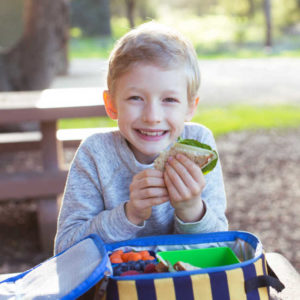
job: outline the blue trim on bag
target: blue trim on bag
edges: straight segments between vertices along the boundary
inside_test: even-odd
[[[142,246],[165,245],[195,244],[208,243],[212,243],[214,242],[219,243],[229,241],[235,241],[238,237],[242,239],[248,243],[255,249],[260,242],[259,239],[254,235],[247,232],[241,231],[225,231],[223,232],[204,233],[192,234],[164,235],[143,237],[107,244],[106,245],[107,250],[111,251],[117,248],[125,246]]]
[[[104,275],[105,271],[107,271],[106,266],[108,262],[108,256],[105,247],[105,245],[99,236],[95,234],[90,235],[85,238],[91,238],[94,242],[98,249],[101,255],[102,259],[100,263],[94,270],[91,275],[75,288],[67,295],[61,298],[61,300],[70,300],[75,299],[80,296],[84,294],[86,292],[98,282]]]

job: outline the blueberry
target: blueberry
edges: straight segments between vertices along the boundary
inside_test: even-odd
[[[141,260],[140,263],[141,270],[144,271],[144,269],[146,265],[145,261]]]
[[[130,265],[132,266],[129,266],[129,270],[136,270],[135,266],[134,265]]]
[[[142,261],[137,261],[135,266],[135,270],[139,271],[143,271],[144,267],[141,262]]]
[[[122,263],[120,266],[121,271],[124,272],[129,270],[129,268],[127,264],[126,263]]]
[[[120,276],[121,272],[122,274],[121,267],[122,266],[118,265],[117,266],[113,268],[113,272],[114,276]]]

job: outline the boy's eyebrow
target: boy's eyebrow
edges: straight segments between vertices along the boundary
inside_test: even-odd
[[[129,86],[128,85],[127,90],[134,92],[136,91],[137,92],[143,92],[143,88],[141,88],[138,86]],[[181,92],[179,88],[178,90],[175,86],[174,89],[172,89],[164,90],[163,93],[168,94],[176,94]]]

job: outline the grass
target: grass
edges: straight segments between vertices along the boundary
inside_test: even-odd
[[[198,122],[203,124],[212,130],[215,136],[217,136],[234,131],[262,129],[283,128],[283,129],[290,128],[300,127],[300,106],[277,105],[271,106],[261,106],[239,105],[230,106],[219,108],[214,107],[208,108],[200,108],[193,119],[194,122]]]
[[[114,43],[115,42],[113,38],[108,37],[104,37],[100,38],[72,38],[70,41],[69,59],[84,58],[101,58],[105,59],[108,58],[110,52],[113,47]]]
[[[203,44],[195,46],[196,51],[199,59],[213,59],[236,58],[260,58],[283,57],[291,57],[300,58],[300,41],[298,46],[285,46],[282,44],[276,45],[271,49],[264,48],[261,44],[255,43],[250,43],[239,45],[232,43],[215,42],[215,43],[208,45]],[[111,37],[99,37],[97,38],[89,38],[71,39],[69,54],[70,59],[85,59],[92,58],[107,59],[115,43],[116,39]]]
[[[212,130],[215,136],[219,136],[234,131],[278,128],[283,129],[300,127],[300,106],[283,105],[265,106],[235,105],[223,107],[199,107],[192,121],[203,124]],[[117,126],[117,122],[105,117],[100,117],[98,118],[61,120],[58,126],[62,129],[75,128],[114,127]]]

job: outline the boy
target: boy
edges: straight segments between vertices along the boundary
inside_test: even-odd
[[[184,123],[190,121],[196,109],[198,100],[197,96],[200,80],[197,57],[193,48],[180,34],[150,21],[125,35],[116,45],[110,57],[107,81],[108,89],[103,95],[107,112],[110,117],[118,120],[118,130],[112,132],[96,134],[88,138],[81,144],[71,165],[59,218],[55,246],[55,253],[60,252],[91,233],[97,233],[104,242],[113,242],[141,236],[177,233],[195,233],[227,230],[227,220],[225,216],[226,200],[220,162],[205,178],[200,167],[183,155],[169,158],[164,172],[153,169],[153,162],[160,152],[169,147],[179,137],[196,139],[215,148],[215,143],[211,133],[204,125]]]

